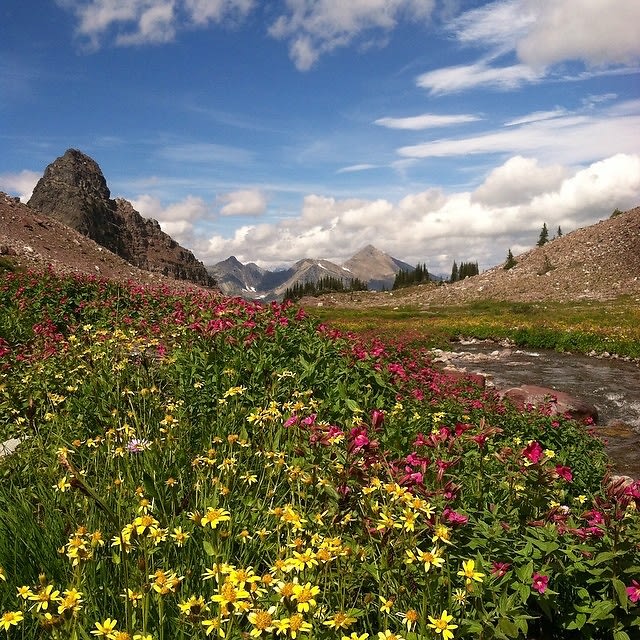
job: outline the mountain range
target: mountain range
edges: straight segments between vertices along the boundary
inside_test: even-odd
[[[282,298],[286,290],[298,284],[315,283],[328,276],[340,280],[348,287],[349,283],[356,279],[366,284],[369,290],[378,291],[391,288],[399,270],[412,271],[414,267],[385,253],[371,245],[367,245],[341,265],[328,260],[307,258],[299,260],[289,268],[272,271],[263,269],[253,263],[243,264],[233,256],[206,268],[223,293],[261,300],[276,300]]]

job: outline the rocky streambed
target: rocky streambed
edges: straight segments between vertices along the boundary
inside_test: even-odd
[[[484,375],[488,385],[503,391],[511,388],[532,385],[548,388],[572,397],[576,407],[586,409],[590,406],[597,408],[597,431],[604,439],[616,473],[640,478],[640,367],[637,363],[608,358],[600,358],[542,350],[538,351],[518,349],[508,343],[499,344],[487,341],[463,340],[451,351],[434,350],[434,359],[443,366]]]

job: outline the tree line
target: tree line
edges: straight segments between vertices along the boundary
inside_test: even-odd
[[[316,281],[299,282],[286,289],[284,295],[284,300],[296,301],[305,296],[316,296],[333,292],[344,292],[363,291],[367,290],[367,284],[361,280],[357,278],[350,279],[345,282],[343,279],[332,276],[325,276]]]

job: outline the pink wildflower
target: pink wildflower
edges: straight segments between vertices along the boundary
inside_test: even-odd
[[[564,479],[568,482],[572,482],[572,471],[568,466],[556,465],[555,470],[556,474]]]
[[[528,459],[534,464],[537,464],[543,456],[543,450],[541,445],[536,441],[531,441],[525,448],[522,452],[522,455]]]
[[[542,594],[546,591],[548,585],[549,577],[535,572],[532,578],[532,588]]]
[[[491,571],[492,575],[496,576],[499,578],[503,577],[509,570],[511,566],[509,563],[501,562],[493,562]]]
[[[627,594],[630,600],[634,603],[638,602],[640,599],[640,584],[636,580],[632,580],[632,585],[626,588]]]

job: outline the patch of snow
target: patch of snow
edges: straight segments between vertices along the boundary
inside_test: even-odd
[[[317,266],[325,270],[327,270],[327,268],[322,265],[323,264],[317,263]]]

